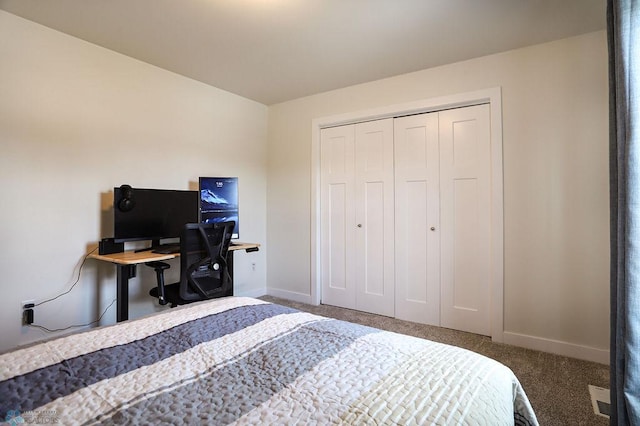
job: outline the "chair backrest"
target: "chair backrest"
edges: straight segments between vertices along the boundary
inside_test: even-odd
[[[180,242],[181,248],[180,263],[181,261],[180,298],[190,301],[206,299],[231,294],[230,289],[232,283],[226,261],[228,249],[233,230],[236,222],[230,221],[229,222],[188,224],[184,227]]]

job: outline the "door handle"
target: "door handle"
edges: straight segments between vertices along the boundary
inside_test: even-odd
[[[362,224],[357,224],[358,229],[359,228],[362,228]]]
[[[431,231],[435,231],[436,229],[436,228],[432,226],[430,229]]]

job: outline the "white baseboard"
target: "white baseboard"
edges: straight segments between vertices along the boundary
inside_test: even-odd
[[[503,343],[526,348],[555,354],[604,364],[610,364],[610,351],[571,343],[521,334],[506,331],[502,334],[504,338]]]
[[[537,337],[528,335],[505,331],[501,335],[499,341],[506,344],[574,358],[604,364],[610,364],[610,351],[582,345],[578,345],[562,341]],[[270,296],[281,298],[301,303],[312,304],[312,297],[307,294],[272,288],[266,288],[266,294]]]
[[[271,296],[285,299],[290,300],[296,302],[308,304],[313,305],[312,299],[310,295],[302,293],[294,292],[288,290],[284,290],[271,288],[267,288],[267,295]]]

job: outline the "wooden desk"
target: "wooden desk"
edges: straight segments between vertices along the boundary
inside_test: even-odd
[[[144,251],[138,252],[131,250],[123,252],[103,255],[95,253],[90,254],[88,258],[109,262],[115,264],[117,268],[117,274],[116,301],[117,309],[116,318],[117,322],[128,320],[128,287],[129,279],[136,276],[136,266],[143,263],[173,259],[179,257],[179,253],[166,254],[154,253],[151,251]],[[233,255],[235,251],[244,250],[249,252],[259,250],[260,245],[255,243],[243,243],[237,242],[230,246],[227,256],[227,262],[231,277],[233,277]]]

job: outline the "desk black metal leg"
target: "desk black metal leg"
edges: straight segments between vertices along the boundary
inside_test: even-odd
[[[129,279],[135,276],[135,265],[117,265],[117,275],[116,304],[117,306],[116,321],[119,322],[128,320],[128,287]]]

